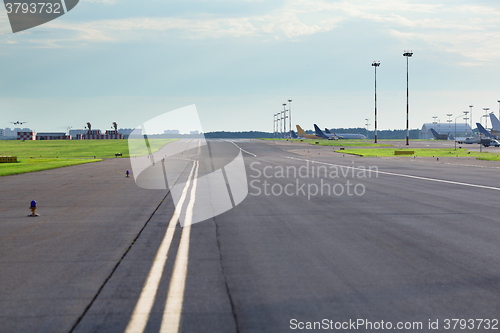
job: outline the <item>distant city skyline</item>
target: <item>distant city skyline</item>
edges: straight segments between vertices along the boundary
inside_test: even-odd
[[[381,61],[377,71],[378,129],[406,129],[406,61],[402,51],[413,50],[413,57],[409,59],[410,127],[416,129],[436,116],[445,119],[448,112],[457,115],[473,106],[473,122],[480,122],[485,106],[497,114],[500,100],[500,84],[497,79],[500,69],[500,46],[497,42],[500,29],[498,2],[490,0],[466,1],[398,1],[394,0],[350,1],[304,0],[267,2],[255,1],[142,1],[140,8],[131,0],[82,0],[74,10],[56,20],[24,32],[11,34],[4,7],[0,16],[1,42],[0,111],[5,122],[0,127],[7,127],[9,121],[27,121],[30,128],[61,132],[70,126],[81,127],[89,120],[99,128],[110,128],[113,121],[126,128],[133,128],[163,113],[189,105],[196,104],[204,132],[217,131],[272,131],[272,115],[282,109],[282,103],[292,98],[293,124],[312,129],[313,122],[329,128],[347,128],[364,127],[368,118],[372,131],[374,120],[374,75],[372,61]],[[182,132],[190,132],[187,128],[177,128]]]

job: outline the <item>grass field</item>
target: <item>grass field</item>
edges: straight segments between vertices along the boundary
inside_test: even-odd
[[[337,140],[315,139],[290,139],[292,140],[282,139],[265,138],[261,140],[278,141],[290,141],[295,143],[300,142],[309,143],[307,144],[316,145],[316,142],[318,142],[318,145],[328,146],[351,147],[388,147],[393,146],[388,144],[376,144],[367,140]]]
[[[104,158],[115,158],[115,153],[121,153],[123,157],[129,157],[128,140],[75,140],[27,141],[4,140],[0,142],[0,156],[18,156],[18,163],[0,163],[0,176],[18,174],[62,167],[93,162],[100,161]],[[177,139],[150,139],[149,142],[152,152],[156,151],[167,143]],[[139,140],[137,142],[142,144],[145,141]]]
[[[474,157],[484,160],[500,160],[500,149],[498,154],[486,152],[481,153],[474,151],[469,151],[465,149],[442,148],[434,149],[421,148],[411,149],[356,149],[336,150],[336,152],[368,157],[406,156],[411,157],[415,156],[426,157]],[[405,150],[414,151],[414,155],[395,155],[394,150]]]
[[[327,146],[350,147],[390,147],[393,145],[387,144],[380,144],[378,143],[376,144],[372,142],[365,140],[310,140],[309,144],[316,145],[316,141],[317,142],[319,143],[317,145]]]
[[[128,140],[56,140],[46,141],[38,140],[34,141],[30,140],[25,141],[9,140],[0,141],[0,156],[17,156],[19,159],[26,158],[114,158],[116,153],[121,153],[123,157],[129,157]],[[157,150],[167,143],[176,139],[150,139],[149,142],[153,152]]]

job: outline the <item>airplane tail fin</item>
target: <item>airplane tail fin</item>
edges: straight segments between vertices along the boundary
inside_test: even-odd
[[[435,138],[437,139],[438,138],[438,134],[432,127],[430,130],[434,137]]]
[[[292,138],[296,139],[297,137],[298,139],[297,133],[296,135],[295,131],[292,130],[291,133]]]
[[[478,129],[480,133],[484,134],[487,137],[493,137],[491,138],[495,137],[483,127],[480,123],[476,123]]]
[[[320,128],[315,124],[314,123],[315,133],[318,137],[329,139],[328,138]]]
[[[491,112],[490,117],[493,130],[500,131],[500,122],[498,118],[492,113]]]
[[[304,130],[298,125],[296,125],[298,135],[303,136],[306,134]]]
[[[330,129],[329,131],[326,127],[325,129],[325,133],[330,134],[331,134]]]

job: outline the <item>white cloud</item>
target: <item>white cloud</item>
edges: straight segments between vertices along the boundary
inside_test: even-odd
[[[177,37],[195,39],[256,38],[265,40],[283,38],[294,39],[342,28],[344,34],[350,34],[345,27],[350,21],[360,25],[369,24],[371,29],[378,29],[379,33],[385,33],[400,40],[416,40],[434,46],[441,46],[449,52],[454,52],[470,59],[467,63],[477,61],[492,61],[500,58],[499,48],[494,46],[498,39],[500,10],[484,5],[464,5],[424,4],[398,0],[358,0],[344,1],[306,0],[292,0],[287,2],[280,8],[252,16],[237,14],[209,14],[201,12],[177,17],[138,17],[103,20],[79,23],[64,20],[56,20],[47,24],[45,28],[62,30],[59,44],[66,44],[70,41],[83,42],[126,42],[151,38],[161,38]],[[51,48],[59,42],[52,35],[46,44]],[[112,3],[116,0],[84,0],[90,3]],[[36,44],[43,45],[43,40],[37,40]]]
[[[80,0],[80,2],[97,3],[111,4],[115,4],[117,2],[114,0]]]

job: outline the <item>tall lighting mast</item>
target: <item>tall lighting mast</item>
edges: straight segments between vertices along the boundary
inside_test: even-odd
[[[277,120],[277,126],[276,137],[279,138],[280,138],[280,134],[281,120],[281,112],[280,112],[276,114]]]
[[[488,128],[487,124],[487,120],[488,112],[489,108],[483,108],[484,112],[485,110],[485,116],[484,114],[485,120],[485,126],[486,130]]]
[[[274,113],[273,116],[273,136],[276,140],[276,113]]]
[[[286,111],[286,103],[281,104],[283,105],[283,109],[282,113],[283,117],[283,127],[282,125],[283,138],[286,138],[286,133],[285,135],[286,127],[286,117],[287,119],[286,113],[287,109]]]
[[[449,128],[448,139],[450,139],[451,125],[452,120],[451,119],[452,114],[447,114],[448,118],[447,122],[449,123]]]
[[[472,111],[473,105],[469,105],[470,111],[470,121],[471,131],[472,133],[473,125],[473,118]]]
[[[469,117],[468,119],[467,114],[470,112],[468,111],[463,111],[464,115],[465,114],[464,118],[465,122],[465,137],[467,140],[467,127],[468,121]]]
[[[380,65],[380,61],[373,61],[372,64],[375,70],[375,108],[374,133],[374,143],[377,143],[377,90],[376,77],[376,73],[377,67],[381,66]]]
[[[407,128],[406,145],[409,145],[409,83],[408,66],[409,62],[408,61],[409,57],[412,57],[413,53],[414,52],[410,51],[405,50],[403,54],[403,56],[405,56],[407,60],[407,102],[406,115],[407,113],[406,122]]]
[[[291,140],[292,136],[292,122],[291,105],[292,99],[288,99],[289,109],[289,125],[290,133],[289,131],[290,138]]]

